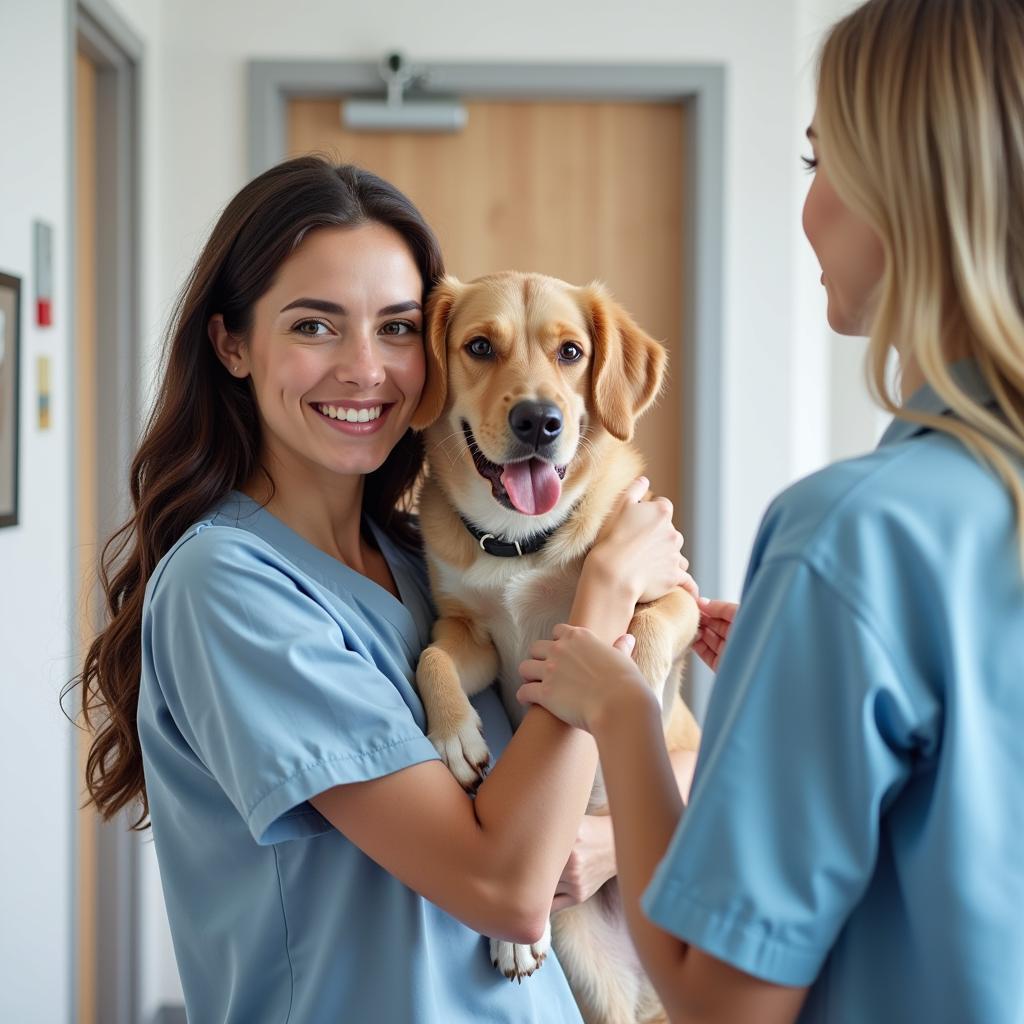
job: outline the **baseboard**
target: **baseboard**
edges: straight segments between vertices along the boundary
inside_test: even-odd
[[[187,1024],[186,1012],[184,1006],[180,1005],[168,1005],[164,1004],[157,1010],[152,1019],[151,1024]]]

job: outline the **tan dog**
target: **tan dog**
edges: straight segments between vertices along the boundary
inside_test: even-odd
[[[568,617],[583,559],[625,488],[643,470],[640,456],[629,443],[636,418],[652,403],[661,386],[666,355],[598,285],[576,287],[542,275],[509,272],[483,277],[467,285],[448,277],[434,289],[427,311],[427,384],[412,425],[426,431],[429,473],[420,501],[421,524],[439,618],[417,668],[417,684],[426,709],[430,738],[456,777],[468,790],[478,785],[490,756],[469,698],[498,679],[506,708],[515,726],[525,713],[513,696],[521,683],[517,667],[534,640],[550,637],[554,626]],[[663,1012],[633,953],[625,925],[614,879],[590,900],[557,913],[552,921],[555,948],[587,1024],[628,1024],[664,1020]],[[662,700],[669,749],[697,749],[700,729],[678,695],[683,655],[696,633],[699,615],[693,598],[681,590],[638,610],[629,628],[636,638],[634,660]],[[547,936],[533,947],[492,940],[492,960],[509,978],[522,978],[538,968],[547,953]],[[607,813],[600,772],[587,813]]]

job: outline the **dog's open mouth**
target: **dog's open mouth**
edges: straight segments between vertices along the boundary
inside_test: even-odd
[[[502,465],[491,462],[482,453],[468,424],[463,420],[463,431],[476,468],[480,475],[490,482],[494,499],[506,507],[527,515],[543,515],[555,507],[561,495],[561,488],[567,467],[555,465],[536,456]]]

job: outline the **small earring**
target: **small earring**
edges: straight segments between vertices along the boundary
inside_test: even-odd
[[[236,364],[232,366],[232,372],[237,374],[239,370],[239,366],[240,365]]]

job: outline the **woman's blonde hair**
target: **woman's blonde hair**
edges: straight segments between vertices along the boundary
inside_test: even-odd
[[[998,473],[1014,498],[1024,560],[1024,483],[1010,453],[1024,458],[1024,3],[1013,0],[869,0],[835,25],[826,38],[820,57],[816,125],[818,152],[841,199],[878,233],[885,251],[885,270],[879,286],[867,362],[868,383],[874,396],[889,412],[954,435]],[[889,348],[915,358],[924,378],[958,415],[941,417],[898,409],[885,376]],[[961,388],[948,370],[949,351],[973,357],[999,408],[984,404]]]

